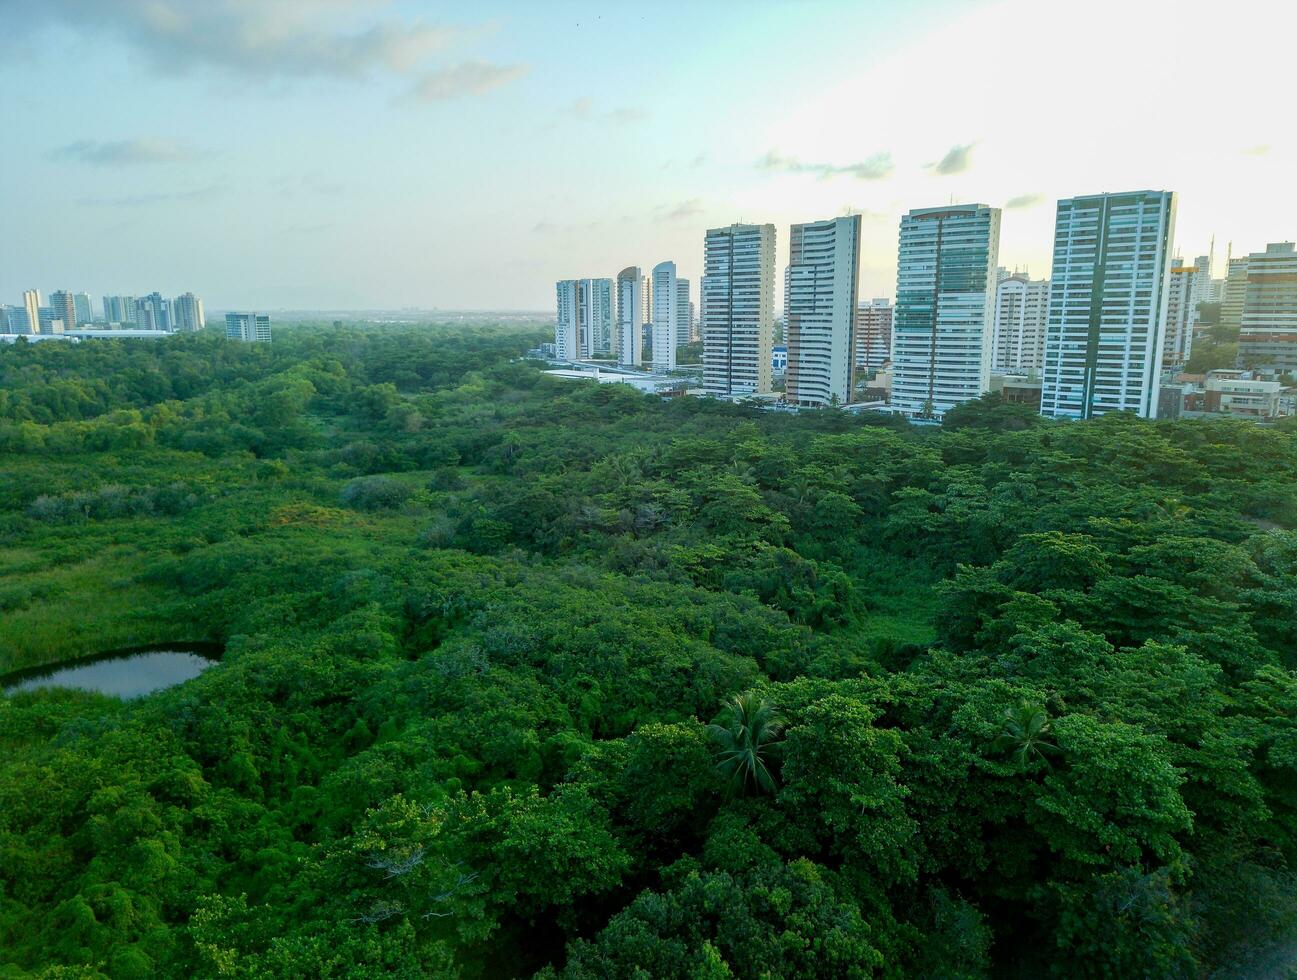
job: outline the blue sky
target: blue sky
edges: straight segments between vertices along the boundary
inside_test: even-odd
[[[1070,194],[1149,187],[1181,192],[1178,241],[1186,256],[1204,252],[1215,233],[1219,265],[1231,239],[1237,254],[1297,234],[1291,115],[1273,112],[1291,90],[1282,30],[1253,29],[1286,17],[1280,5],[1097,0],[1086,5],[1020,0],[883,2],[401,3],[378,0],[5,0],[0,5],[7,148],[0,163],[0,302],[17,302],[24,288],[131,293],[196,291],[212,307],[403,307],[547,309],[555,278],[601,275],[670,258],[696,279],[705,228],[738,220],[775,222],[783,255],[789,223],[859,210],[864,216],[863,295],[892,294],[897,219],[904,209],[960,200],[1006,206],[1001,261],[1047,275],[1054,199]]]

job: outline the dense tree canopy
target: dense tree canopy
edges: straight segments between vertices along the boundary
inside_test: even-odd
[[[0,976],[816,977],[1199,976],[1277,954],[1297,923],[1297,432],[1230,421],[1149,422],[1121,415],[1060,425],[991,398],[960,408],[941,429],[831,411],[790,415],[695,399],[660,400],[623,386],[555,381],[518,356],[539,337],[516,327],[301,327],[277,330],[274,345],[229,344],[212,332],[151,342],[20,343],[0,351],[0,673],[116,648],[205,639],[224,645],[222,663],[186,683],[133,702],[54,688],[0,696]]]

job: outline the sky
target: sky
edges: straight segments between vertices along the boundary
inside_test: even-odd
[[[1287,2],[1119,0],[867,0],[452,3],[342,0],[0,0],[0,111],[7,137],[0,165],[0,303],[20,303],[24,288],[128,294],[196,292],[210,309],[552,309],[555,279],[600,276],[672,259],[697,288],[705,229],[740,221],[776,224],[782,271],[790,223],[862,214],[861,298],[893,295],[898,219],[908,208],[977,201],[1004,209],[999,263],[1047,277],[1056,199],[1077,194],[1140,189],[1178,191],[1177,247],[1188,258],[1206,252],[1214,234],[1217,276],[1230,246],[1237,255],[1297,236],[1297,146],[1289,43],[1297,16]]]

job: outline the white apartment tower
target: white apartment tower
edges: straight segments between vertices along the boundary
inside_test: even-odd
[[[688,314],[679,310],[680,291],[674,261],[665,261],[655,266],[652,272],[652,340],[653,368],[657,370],[674,370],[676,366],[676,351],[680,319]]]
[[[42,306],[40,290],[28,290],[23,293],[24,308],[27,322],[27,334],[40,334],[40,310]]]
[[[949,408],[978,397],[989,389],[1001,211],[979,203],[912,210],[902,217],[899,238],[896,309],[894,313],[892,406],[901,413],[914,418],[941,418]]]
[[[271,342],[271,325],[269,316],[255,313],[238,313],[232,312],[226,314],[226,338],[246,342]]]
[[[789,262],[785,278],[784,319],[788,350],[786,397],[789,403],[811,407],[851,402],[855,372],[854,331],[857,306],[860,247],[860,215],[791,225]]]
[[[704,243],[703,275],[700,286],[702,321],[704,387],[711,395],[726,396],[770,392],[772,385],[772,354],[774,323],[774,277],[776,231],[774,225],[736,224],[706,231]]]
[[[1048,280],[1031,280],[1025,275],[1013,274],[1001,279],[997,285],[992,340],[992,370],[996,372],[1038,374],[1043,367],[1050,284]]]
[[[1197,298],[1200,294],[1199,284],[1205,272],[1197,266],[1177,266],[1170,268],[1164,322],[1162,356],[1164,367],[1183,367],[1190,357],[1194,330],[1197,320]]]
[[[676,331],[676,348],[692,343],[692,313],[693,307],[690,297],[690,280],[677,278]]]
[[[556,286],[556,356],[561,360],[575,360],[611,354],[614,323],[612,279],[577,279],[557,281]]]
[[[616,280],[617,298],[617,324],[616,351],[619,365],[639,367],[642,363],[643,333],[645,315],[643,291],[644,279],[640,267],[628,267],[619,273]]]
[[[861,301],[857,308],[855,339],[855,365],[857,369],[874,370],[881,368],[891,357],[891,342],[894,308],[889,298],[874,298],[868,303]]]
[[[1176,204],[1175,193],[1164,191],[1139,191],[1093,195],[1060,200],[1057,207],[1049,317],[1042,385],[1041,413],[1047,417],[1083,419],[1114,411],[1132,411],[1145,418],[1156,417]]]

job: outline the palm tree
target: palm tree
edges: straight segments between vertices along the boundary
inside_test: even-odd
[[[783,731],[784,721],[775,708],[753,690],[736,696],[727,702],[721,716],[722,723],[711,723],[707,729],[717,749],[717,768],[726,777],[729,790],[734,793],[751,792],[774,793],[777,783],[769,764],[775,741]]]
[[[1003,732],[992,742],[992,748],[996,751],[1012,750],[1012,756],[1021,768],[1026,768],[1028,762],[1038,759],[1049,764],[1044,753],[1058,751],[1057,746],[1046,740],[1052,733],[1048,716],[1043,706],[1025,700],[1005,710]]]

